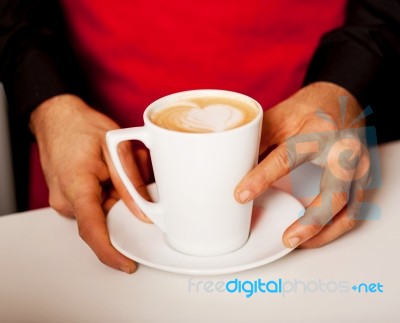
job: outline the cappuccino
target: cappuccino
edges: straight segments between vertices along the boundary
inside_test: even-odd
[[[178,252],[195,256],[217,256],[237,250],[245,244],[249,238],[253,201],[243,204],[237,202],[234,196],[234,191],[239,181],[257,164],[263,113],[261,105],[251,97],[232,91],[201,89],[171,94],[156,100],[147,107],[143,115],[144,126],[107,131],[106,139],[111,158],[116,170],[127,190],[140,208],[164,233],[166,244]],[[126,173],[118,152],[118,144],[128,140],[139,140],[149,149],[159,199],[157,203],[148,202],[137,190]]]
[[[163,128],[180,132],[201,133],[220,132],[240,127],[248,123],[257,116],[258,110],[256,104],[251,101],[247,102],[243,100],[226,97],[212,96],[198,97],[186,98],[166,105],[150,113],[149,118],[155,124]]]

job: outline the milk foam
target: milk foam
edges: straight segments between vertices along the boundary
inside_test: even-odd
[[[244,119],[243,112],[231,106],[222,104],[213,104],[207,106],[203,108],[196,108],[188,109],[187,113],[181,118],[182,126],[187,127],[193,129],[203,130],[207,130],[211,132],[218,132],[233,128],[239,125]]]
[[[241,126],[254,118],[257,113],[256,110],[243,103],[240,105],[235,101],[232,105],[229,99],[222,99],[210,97],[205,99],[179,101],[172,104],[152,113],[150,117],[154,123],[164,128],[178,131],[189,132],[221,132]]]

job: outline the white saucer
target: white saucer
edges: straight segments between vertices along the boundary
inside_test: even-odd
[[[255,200],[250,237],[247,242],[241,249],[226,255],[210,257],[198,257],[186,255],[173,250],[164,242],[163,233],[153,224],[144,223],[132,214],[121,200],[114,205],[107,216],[107,224],[112,244],[124,255],[144,265],[171,272],[192,275],[215,275],[233,273],[261,266],[276,260],[286,255],[293,250],[285,247],[282,242],[282,235],[285,229],[301,215],[304,209],[300,202],[289,194],[276,189],[271,188]],[[157,200],[156,184],[151,184],[148,188],[153,198]]]

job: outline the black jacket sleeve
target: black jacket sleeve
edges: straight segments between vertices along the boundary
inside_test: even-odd
[[[369,124],[377,127],[378,142],[400,139],[400,133],[393,117],[393,113],[400,109],[399,93],[400,89],[400,0],[349,0],[346,20],[343,26],[324,35],[311,61],[304,84],[308,84],[317,81],[328,81],[340,85],[348,90],[355,96],[364,108],[370,105],[374,113],[366,120]]]
[[[82,76],[77,62],[69,45],[62,11],[58,1],[54,0],[0,0],[0,80],[4,85],[11,111],[17,117],[27,120],[30,113],[38,104],[55,95],[65,93],[80,93],[83,89]]]
[[[41,102],[55,95],[67,93],[74,93],[86,99],[87,90],[85,81],[73,52],[69,44],[62,10],[57,0],[0,0],[0,80],[3,84],[7,95],[14,174],[18,211],[25,211],[28,207],[29,155],[31,142],[33,138],[29,130],[28,125],[30,114]]]

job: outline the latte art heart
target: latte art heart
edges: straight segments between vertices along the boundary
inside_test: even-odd
[[[245,124],[252,120],[258,112],[244,103],[235,105],[222,100],[219,102],[211,99],[207,102],[201,101],[197,102],[191,101],[180,101],[153,113],[150,118],[154,123],[161,127],[172,130],[184,132],[202,133],[213,132],[220,132],[235,128]]]
[[[215,105],[210,105],[203,108],[192,108],[188,110],[186,115],[182,116],[181,121],[183,126],[192,129],[208,131],[213,132],[218,132],[233,128],[237,126],[244,120],[244,116],[241,110],[235,108],[231,106],[220,104],[213,104]]]

